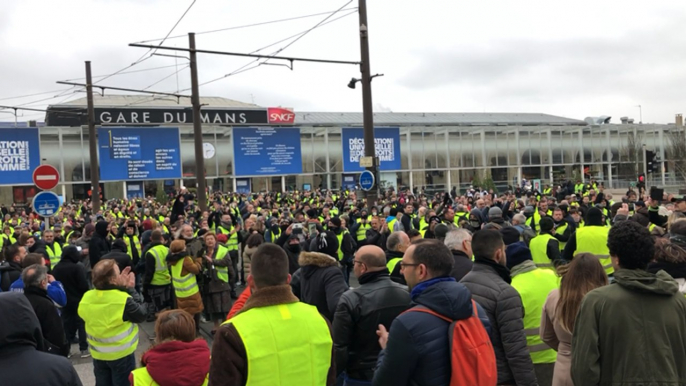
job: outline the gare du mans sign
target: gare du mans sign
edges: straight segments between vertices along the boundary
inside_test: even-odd
[[[117,108],[95,107],[95,125],[129,125],[186,124],[193,124],[193,119],[192,107],[171,108]],[[246,109],[203,109],[201,111],[201,121],[205,124],[246,126],[263,125],[294,125],[295,115],[292,111],[280,108]],[[50,107],[45,121],[47,126],[76,126],[87,125],[87,112],[86,108]]]

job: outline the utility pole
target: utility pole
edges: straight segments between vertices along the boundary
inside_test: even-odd
[[[366,0],[359,0],[358,9],[359,19],[361,58],[360,68],[361,72],[362,93],[363,105],[363,118],[365,157],[373,157],[373,162],[372,167],[367,168],[375,176],[375,187],[367,193],[367,206],[376,205],[380,194],[379,189],[378,160],[375,153],[373,113],[369,46]]]
[[[191,97],[193,113],[194,141],[195,155],[197,198],[199,206],[202,212],[207,210],[207,205],[206,186],[203,147],[201,112],[201,108],[199,96],[199,92],[197,62],[197,57],[194,33],[189,33],[189,46],[192,93]]]
[[[88,119],[87,119],[89,138],[90,162],[91,188],[91,197],[92,215],[96,215],[100,209],[100,198],[99,175],[99,162],[97,154],[97,141],[95,127],[95,121],[94,106],[92,86],[91,63],[90,60],[85,62],[86,78],[87,108],[88,112]]]

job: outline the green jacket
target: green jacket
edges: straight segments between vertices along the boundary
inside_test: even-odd
[[[686,298],[678,292],[678,283],[663,270],[653,274],[640,270],[620,269],[614,273],[615,283],[589,292],[583,299],[573,334],[571,376],[575,385],[591,386],[596,385],[610,386],[631,385],[686,385]]]

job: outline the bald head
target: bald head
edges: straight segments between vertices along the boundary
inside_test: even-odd
[[[388,237],[387,241],[386,246],[388,250],[396,252],[405,252],[409,246],[410,242],[409,238],[405,232],[394,232]]]
[[[356,260],[360,261],[366,265],[369,271],[376,271],[381,270],[386,268],[386,258],[385,254],[383,250],[377,246],[371,245],[361,247],[356,254]]]

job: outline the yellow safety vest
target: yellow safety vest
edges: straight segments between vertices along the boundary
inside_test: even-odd
[[[563,235],[566,230],[568,226],[568,225],[565,221],[564,225],[561,226],[556,229],[556,234],[561,235]],[[565,246],[566,246],[566,242],[564,242],[557,240],[559,241],[560,251],[563,251]]]
[[[229,280],[228,267],[215,267],[217,271],[217,277],[228,284]],[[218,246],[217,255],[214,260],[220,260],[225,258],[229,251],[228,248],[221,245]]]
[[[232,323],[240,336],[246,349],[248,373],[245,386],[270,386],[275,384],[274,374],[278,374],[278,385],[325,385],[331,364],[332,346],[331,334],[326,322],[314,306],[299,302],[250,309],[235,316],[223,324]]]
[[[233,225],[232,228],[228,230],[222,226],[217,226],[216,229],[216,233],[219,234],[223,234],[228,236],[228,239],[226,245],[229,251],[236,250],[237,252],[238,248],[238,236],[237,232],[231,234],[232,229],[233,231]]]
[[[189,273],[183,277],[181,274],[183,267],[183,263],[186,257],[184,257],[172,265],[171,270],[172,282],[177,298],[187,298],[199,292],[199,290],[196,279],[194,274]]]
[[[126,234],[123,238],[127,246],[127,254],[133,259],[133,255],[131,245],[131,238],[127,235]],[[142,258],[142,252],[141,247],[138,236],[134,235],[132,236],[135,247],[138,252],[138,256]]]
[[[533,260],[538,268],[544,268],[554,270],[554,267],[552,262],[547,255],[547,245],[549,240],[554,239],[553,235],[547,234],[541,234],[531,239],[529,247],[531,251]]]
[[[366,231],[372,228],[369,222],[365,223],[361,223],[361,219],[356,220],[360,225],[358,229],[356,234],[357,238],[357,241],[361,241],[366,239]]]
[[[54,268],[61,259],[62,254],[62,250],[61,247],[57,241],[53,241],[53,248],[49,248],[51,247],[46,243],[46,251],[49,257],[51,269],[55,269]],[[2,243],[0,240],[0,248],[2,248]]]
[[[339,243],[338,250],[338,258],[340,262],[343,259],[344,255],[341,248],[344,235],[349,233],[347,229],[344,229],[340,234],[336,235],[337,238]]]
[[[394,226],[397,221],[397,218],[393,218],[389,223],[388,221],[388,229],[390,233],[393,233],[394,231]]]
[[[133,386],[160,386],[150,375],[146,367],[142,367],[132,371],[131,375],[133,376]],[[206,377],[204,382],[201,386],[208,386],[208,381],[209,373]]]
[[[125,292],[116,289],[108,290],[99,290],[95,289],[85,293],[78,306],[78,315],[84,320],[88,344],[93,358],[105,361],[114,361],[125,357],[135,352],[138,342],[138,326],[130,322],[124,322],[122,318],[126,302],[130,295]]]
[[[574,253],[575,254],[587,252],[596,255],[599,259],[605,270],[608,275],[612,274],[614,270],[607,245],[608,235],[610,228],[603,226],[586,226],[576,231],[576,249]]]
[[[558,277],[552,271],[545,269],[536,269],[531,271],[515,275],[512,279],[511,285],[518,291],[521,297],[525,313],[523,320],[527,344],[533,364],[553,363],[556,362],[557,353],[546,344],[542,340],[540,336],[540,327],[542,310],[549,292],[559,287]]]
[[[171,284],[171,275],[170,275],[167,263],[167,256],[169,252],[168,248],[163,245],[158,245],[154,247],[149,249],[147,253],[152,254],[155,260],[155,271],[152,279],[151,284],[161,286]]]
[[[394,258],[390,260],[389,261],[387,264],[387,269],[388,269],[390,273],[392,273],[397,265],[403,259],[401,258]]]

